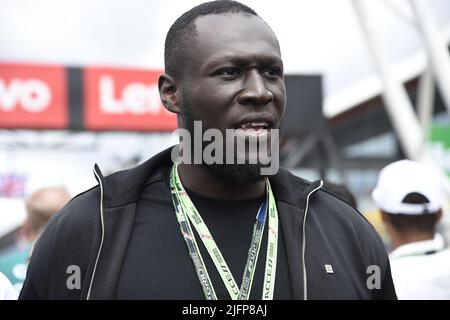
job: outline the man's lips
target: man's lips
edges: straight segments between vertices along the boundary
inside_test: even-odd
[[[238,120],[234,126],[234,129],[237,130],[252,131],[269,130],[274,127],[275,121],[274,117],[268,113],[262,113],[260,114],[254,114],[248,115]]]

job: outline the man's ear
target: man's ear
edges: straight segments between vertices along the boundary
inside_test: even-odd
[[[180,114],[181,112],[178,99],[177,88],[175,84],[174,79],[166,73],[164,73],[159,76],[158,86],[161,100],[165,108],[169,111],[175,113]]]
[[[440,209],[436,214],[436,223],[439,222],[442,217],[443,213],[442,209]]]

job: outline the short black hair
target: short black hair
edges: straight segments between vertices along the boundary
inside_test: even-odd
[[[192,40],[195,35],[195,19],[200,16],[219,14],[238,14],[250,16],[255,16],[259,17],[255,11],[247,6],[237,1],[225,0],[216,0],[218,1],[205,2],[193,8],[186,12],[177,19],[170,28],[166,36],[164,57],[165,61],[165,72],[174,77],[179,76],[182,72],[187,50],[187,43]]]
[[[400,232],[416,231],[417,232],[428,232],[430,233],[435,231],[435,226],[438,221],[438,214],[440,210],[436,212],[427,212],[423,214],[417,215],[411,215],[399,213],[392,213],[384,211],[383,212],[388,215],[392,226]],[[422,204],[429,203],[429,200],[425,196],[421,194],[416,192],[412,192],[405,196],[401,202],[411,204]]]
[[[388,215],[391,225],[398,231],[403,233],[406,232],[421,232],[434,233],[436,225],[438,221],[438,216],[439,210],[437,213],[424,215],[414,215],[398,214],[394,214],[387,212],[381,211]]]

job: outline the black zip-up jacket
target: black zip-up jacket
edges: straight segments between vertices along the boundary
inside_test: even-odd
[[[133,227],[137,201],[145,184],[153,179],[161,179],[160,166],[171,166],[171,149],[167,149],[135,168],[103,177],[96,165],[94,171],[99,185],[75,197],[51,219],[35,246],[30,262],[25,283],[20,296],[21,299],[114,299],[120,271]],[[396,299],[387,253],[379,236],[367,220],[347,203],[321,188],[322,182],[309,183],[281,169],[278,174],[269,179],[274,193],[284,237],[293,299]],[[333,274],[327,274],[325,265],[332,265]],[[82,277],[79,283],[73,277],[77,272]]]

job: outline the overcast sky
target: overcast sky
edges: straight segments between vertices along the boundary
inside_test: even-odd
[[[55,63],[79,66],[88,65],[101,65],[146,68],[163,68],[163,46],[166,32],[175,19],[185,11],[203,1],[185,0],[0,0],[0,61]],[[320,73],[324,75],[325,92],[327,96],[334,94],[356,82],[373,74],[373,68],[363,42],[350,0],[245,0],[246,4],[254,8],[273,28],[279,39],[287,73]],[[420,36],[408,20],[412,16],[407,0],[365,1],[368,9],[370,25],[375,29],[383,45],[385,57],[395,63],[421,50],[422,44]],[[429,0],[439,26],[443,29],[450,29],[450,0]],[[399,11],[406,20],[394,12]]]

